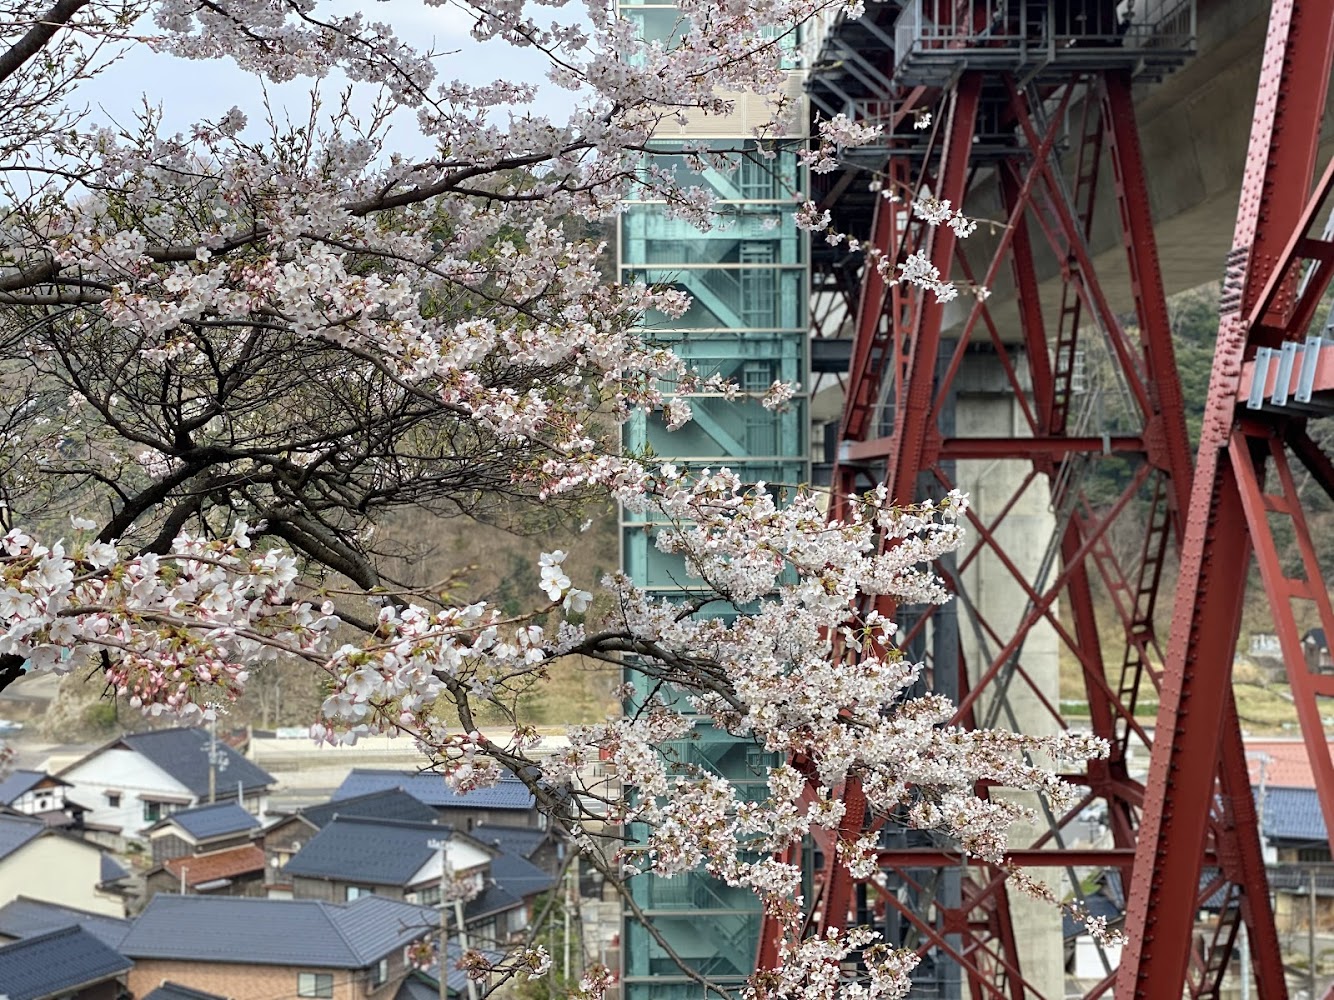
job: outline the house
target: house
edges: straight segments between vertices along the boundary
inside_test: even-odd
[[[124,995],[126,976],[132,964],[127,958],[84,929],[71,925],[28,937],[0,948],[0,989],[8,1000],[117,1000]]]
[[[1247,739],[1246,754],[1270,884],[1274,897],[1274,915],[1281,929],[1292,930],[1306,927],[1314,904],[1317,926],[1325,931],[1334,927],[1334,877],[1322,872],[1314,875],[1315,885],[1312,893],[1312,865],[1327,865],[1331,858],[1330,844],[1308,753],[1302,739]]]
[[[274,820],[259,837],[267,858],[267,893],[274,898],[290,898],[292,885],[284,870],[287,863],[307,842],[336,816],[361,816],[431,823],[436,821],[437,812],[400,788],[393,788],[354,797],[311,806]]]
[[[1324,670],[1334,666],[1327,638],[1323,628],[1317,627],[1308,630],[1302,637],[1301,641],[1308,665],[1319,670]]]
[[[240,1000],[255,998],[325,998],[329,1000],[392,1000],[409,971],[407,947],[436,931],[436,911],[377,896],[366,896],[346,904],[334,904],[321,901],[173,895],[155,895],[121,943],[119,951],[134,962],[127,985],[134,996],[144,996],[166,984]]]
[[[336,815],[285,864],[284,875],[291,880],[294,898],[345,901],[372,894],[431,906],[439,900],[443,861],[463,891],[481,892],[492,858],[491,853],[470,837],[441,824]]]
[[[1328,862],[1331,858],[1328,839],[1316,789],[1315,777],[1304,741],[1296,738],[1276,739],[1247,739],[1245,749],[1250,783],[1256,800],[1267,862]],[[1329,742],[1327,749],[1334,752],[1334,742]]]
[[[27,938],[65,927],[78,926],[112,948],[117,948],[130,927],[130,921],[122,918],[19,896],[0,908],[0,944]]]
[[[65,828],[81,828],[87,809],[67,797],[68,782],[42,771],[16,770],[0,781],[0,804],[18,812],[40,818],[49,825]]]
[[[234,801],[230,800],[176,812],[160,820],[145,831],[154,863],[160,864],[168,859],[198,855],[250,844],[252,832],[260,827],[259,821]]]
[[[463,792],[455,792],[440,773],[432,772],[354,768],[331,797],[336,801],[399,787],[436,810],[441,820],[467,832],[478,824],[503,824],[546,828],[549,818],[538,809],[531,791],[517,777],[505,776],[496,785]]]
[[[499,853],[492,859],[483,890],[467,902],[464,908],[464,921],[472,940],[483,946],[505,946],[524,935],[531,927],[537,898],[557,886],[557,878],[518,855]]]
[[[144,895],[149,899],[161,892],[261,897],[265,895],[265,854],[259,845],[247,844],[198,855],[170,858],[146,872]]]
[[[328,802],[304,808],[298,814],[316,829],[322,828],[331,820],[339,816],[355,816],[419,822],[437,822],[438,814],[435,809],[401,787],[397,786],[389,789],[381,790],[350,798],[335,798]]]
[[[1314,788],[1266,787],[1261,795],[1257,789],[1257,800],[1262,836],[1273,860],[1280,863],[1328,863],[1331,859],[1330,846],[1317,792]]]
[[[96,845],[49,826],[42,819],[18,815],[0,815],[0,907],[22,896],[119,917],[125,913],[121,897],[105,886],[102,850]]]
[[[235,802],[228,801],[175,812],[145,830],[155,864],[145,875],[145,897],[150,898],[158,892],[187,892],[261,896],[265,894],[264,880],[266,861],[263,849],[253,842],[252,834],[260,827],[259,821]]]
[[[1316,915],[1317,928],[1323,931],[1334,929],[1334,875],[1315,868],[1327,868],[1331,857],[1329,840],[1317,793],[1314,788],[1273,787],[1255,791],[1265,851],[1274,860],[1267,868],[1270,887],[1274,895],[1274,915],[1281,929],[1290,930],[1306,928],[1313,907]]]
[[[1106,977],[1109,966],[1115,969],[1120,959],[1122,945],[1114,941],[1100,943],[1089,933],[1083,921],[1066,910],[1063,914],[1063,931],[1066,971],[1080,981],[1100,981]],[[1109,930],[1120,931],[1124,925],[1126,903],[1121,873],[1114,869],[1105,869],[1092,877],[1079,901],[1090,918],[1104,920]]]
[[[475,826],[471,833],[475,839],[504,853],[525,859],[544,871],[553,874],[558,872],[565,857],[566,843],[552,831],[529,827],[487,823]]]
[[[148,828],[171,813],[209,803],[211,799],[233,799],[254,815],[265,812],[268,790],[275,782],[273,777],[221,741],[213,741],[207,731],[192,726],[125,735],[109,742],[58,773],[73,788],[74,798],[89,809],[88,822],[116,829],[124,837],[140,839]]]

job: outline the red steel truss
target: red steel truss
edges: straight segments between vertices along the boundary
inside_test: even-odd
[[[1004,291],[991,300],[966,292],[951,314],[930,293],[885,281],[869,267],[850,313],[854,339],[833,479],[836,496],[883,481],[903,501],[953,487],[961,460],[1007,460],[1028,463],[1015,491],[971,513],[971,546],[940,567],[975,635],[969,663],[949,609],[898,609],[908,644],[927,658],[934,687],[956,695],[961,725],[1005,725],[1004,705],[1018,692],[1054,727],[1067,723],[1031,671],[1034,636],[1052,633],[1082,678],[1092,729],[1110,742],[1111,754],[1072,779],[1085,789],[1080,803],[1013,851],[1011,865],[1043,870],[1097,867],[1118,873],[1128,893],[1127,947],[1088,997],[1218,997],[1244,923],[1259,1000],[1287,996],[1230,676],[1250,552],[1254,549],[1277,626],[1328,829],[1334,830],[1334,775],[1318,700],[1334,697],[1334,677],[1306,664],[1297,623],[1315,618],[1334,637],[1334,614],[1290,470],[1293,457],[1334,497],[1334,465],[1307,432],[1308,419],[1334,410],[1334,347],[1304,336],[1334,273],[1334,231],[1322,230],[1334,166],[1309,196],[1334,44],[1334,3],[1275,0],[1225,296],[1197,471],[1193,471],[1127,65],[1094,59],[1029,73],[962,53],[949,73],[887,90],[874,108],[887,133],[879,174],[890,198],[877,196],[866,237],[896,264],[917,252],[962,286]],[[858,883],[832,863],[835,837],[817,844],[809,930],[876,922],[935,963],[939,994],[1010,1000],[1042,1000],[1025,962],[1005,869],[963,862],[943,844],[906,837],[890,817],[869,815],[858,786],[850,784],[842,836],[878,824],[883,831],[880,876]],[[975,354],[1003,374],[1020,415],[1018,430],[986,437],[957,437],[953,417],[959,378]],[[1128,264],[1135,323],[1123,324],[1109,304],[1090,253],[1098,193],[1115,196],[1113,221]],[[1048,491],[1056,536],[1037,571],[1007,547],[1007,522],[1034,488]],[[949,227],[928,227],[903,208],[922,193],[955,205],[998,204],[996,225],[961,245]],[[1023,606],[1018,627],[991,622],[965,586],[967,570],[979,559],[998,567]],[[1091,423],[1079,368],[1091,358],[1126,402],[1114,434]],[[1070,849],[1072,824],[1093,804],[1104,808],[1113,847]],[[1166,566],[1179,565],[1171,638],[1165,650],[1156,622]],[[951,6],[972,38],[1003,30],[962,1]],[[1297,563],[1280,559],[1275,524],[1296,540]],[[1157,697],[1160,712],[1152,730],[1136,718],[1136,705]],[[766,923],[759,961],[774,964],[776,929]],[[1105,460],[1120,463],[1113,496],[1096,472]],[[1131,757],[1149,752],[1147,784],[1131,776]],[[846,177],[831,185],[825,208],[852,190]],[[922,135],[910,125],[927,108],[937,117]],[[1195,919],[1205,908],[1218,914],[1202,935]],[[1052,274],[1060,276],[1056,295],[1042,293]]]
[[[1334,679],[1307,665],[1298,632],[1297,605],[1307,604],[1326,630],[1334,626],[1327,590],[1292,478],[1288,454],[1300,460],[1327,491],[1334,487],[1330,461],[1307,433],[1308,420],[1329,411],[1323,398],[1334,386],[1320,340],[1302,342],[1334,271],[1334,245],[1320,215],[1334,181],[1333,165],[1310,196],[1334,44],[1334,6],[1312,0],[1273,3],[1232,250],[1228,256],[1219,331],[1176,594],[1173,633],[1168,652],[1127,918],[1130,939],[1118,978],[1118,996],[1156,998],[1185,976],[1196,915],[1179,895],[1197,885],[1203,821],[1216,800],[1208,777],[1217,746],[1211,730],[1235,728],[1227,696],[1250,552],[1254,549],[1280,641],[1327,828],[1334,832],[1334,774],[1317,702],[1334,695]],[[1276,522],[1292,531],[1300,557],[1298,566],[1283,564],[1274,538]],[[1268,908],[1262,872],[1248,880],[1250,914]],[[1284,997],[1282,982],[1262,986],[1262,997]],[[1232,801],[1251,801],[1247,786],[1238,784]],[[1273,959],[1252,943],[1255,960]]]

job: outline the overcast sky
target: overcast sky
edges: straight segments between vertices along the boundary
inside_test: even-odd
[[[113,119],[128,127],[146,95],[150,104],[163,107],[165,132],[185,131],[200,119],[216,120],[236,105],[252,120],[247,136],[262,136],[263,92],[258,78],[238,70],[232,62],[187,60],[154,53],[145,46],[139,45],[76,93],[75,104],[89,104],[94,120]],[[458,79],[471,84],[491,83],[499,75],[509,81],[543,83],[546,63],[539,53],[516,49],[497,41],[478,43],[467,34],[472,22],[468,14],[450,4],[431,8],[417,0],[388,0],[368,7],[367,17],[391,23],[403,41],[420,49],[434,49],[445,52],[437,61],[437,82]],[[287,108],[295,119],[306,119],[311,80],[301,79],[267,87],[275,106]],[[401,114],[396,120],[389,146],[411,157],[429,156],[433,146],[417,133],[413,114]],[[573,100],[571,93],[549,85],[541,90],[533,109],[562,123]],[[340,74],[322,84],[326,105],[333,103],[347,82]],[[358,106],[368,108],[373,89],[363,86],[366,97]],[[145,22],[140,31],[149,33],[153,26]]]

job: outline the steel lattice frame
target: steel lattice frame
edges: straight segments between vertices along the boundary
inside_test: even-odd
[[[1198,882],[1202,817],[1210,810],[1213,788],[1202,772],[1217,751],[1209,727],[1236,727],[1228,695],[1250,551],[1255,550],[1283,652],[1328,831],[1334,831],[1334,773],[1316,699],[1334,695],[1334,680],[1308,669],[1298,633],[1293,602],[1310,601],[1326,630],[1334,626],[1329,599],[1290,473],[1288,453],[1294,454],[1326,491],[1334,490],[1330,461],[1306,433],[1307,420],[1323,413],[1319,394],[1334,387],[1318,345],[1302,345],[1313,391],[1307,400],[1295,399],[1284,376],[1303,373],[1262,364],[1272,349],[1293,358],[1334,272],[1334,243],[1310,232],[1334,184],[1334,164],[1310,196],[1334,46],[1334,7],[1314,0],[1279,0],[1272,7],[1238,216],[1225,278],[1220,324],[1176,596],[1174,629],[1168,655],[1127,918],[1130,941],[1121,966],[1118,994],[1146,998],[1173,995],[1163,987],[1185,977],[1195,914],[1173,895]],[[1271,512],[1291,524],[1301,558],[1301,568],[1288,573],[1280,562],[1269,516]],[[1262,872],[1246,872],[1251,916],[1265,916],[1269,903]],[[1280,968],[1259,983],[1262,1000],[1286,996]],[[1251,943],[1258,971],[1277,964],[1277,953]],[[1232,802],[1252,801],[1239,774]],[[1266,485],[1266,465],[1271,465],[1276,482]]]
[[[1316,699],[1334,696],[1334,679],[1306,669],[1292,604],[1313,602],[1328,635],[1334,635],[1334,617],[1289,470],[1290,453],[1334,496],[1334,466],[1304,429],[1334,390],[1334,349],[1294,351],[1334,273],[1334,241],[1308,233],[1334,182],[1333,166],[1308,200],[1334,41],[1334,4],[1275,0],[1198,463],[1193,470],[1127,69],[1083,69],[1062,80],[1022,86],[1006,73],[960,66],[946,86],[899,93],[888,133],[922,106],[945,111],[926,150],[890,140],[884,175],[892,188],[966,205],[980,180],[993,182],[1005,216],[988,260],[970,262],[948,227],[926,228],[888,200],[878,199],[868,237],[895,261],[922,250],[941,273],[988,288],[1008,274],[1022,331],[1019,344],[1004,339],[985,300],[972,304],[962,325],[945,331],[943,309],[931,294],[885,282],[869,267],[857,302],[853,350],[833,484],[838,495],[882,481],[903,501],[951,485],[955,460],[1021,458],[1033,469],[1010,500],[972,515],[973,546],[941,569],[966,604],[961,574],[984,551],[1008,570],[1028,603],[1019,628],[1002,634],[982,617],[976,625],[991,646],[985,662],[964,664],[961,649],[935,650],[935,685],[958,693],[959,723],[977,725],[980,707],[1019,684],[1061,724],[1058,710],[1024,671],[1024,643],[1034,628],[1052,628],[1082,671],[1093,730],[1112,744],[1111,756],[1071,779],[1086,787],[1082,803],[1010,856],[1017,866],[1115,868],[1130,887],[1126,952],[1088,996],[1152,997],[1217,997],[1244,921],[1260,1000],[1287,996],[1230,676],[1251,547],[1273,605],[1328,828],[1334,831],[1334,779]],[[1026,976],[1009,908],[1005,870],[976,866],[951,882],[937,876],[960,860],[937,846],[902,846],[885,837],[881,877],[859,885],[831,862],[817,867],[809,921],[813,932],[895,914],[918,947],[957,962],[967,996],[1014,1000],[1042,997]],[[1024,415],[1020,434],[985,438],[951,436],[946,416],[954,381],[972,343],[986,344],[1004,370]],[[1096,334],[1131,402],[1137,425],[1111,436],[1088,434],[1072,416],[1075,358]],[[1138,331],[1124,330],[1102,292],[1088,245],[1101,170],[1109,169],[1134,300]],[[1053,559],[1038,579],[1027,579],[998,539],[1000,527],[1025,488],[1048,483],[1058,526]],[[1113,502],[1095,506],[1081,488],[1081,469],[1106,453],[1132,460],[1134,472]],[[1084,805],[1105,802],[1114,845],[1108,850],[1065,850],[1062,831]],[[1165,560],[1181,560],[1172,636],[1165,657],[1154,624]],[[877,824],[854,782],[840,791],[849,806],[840,832],[816,843],[817,854],[832,859],[836,840]],[[979,109],[985,104],[1018,138],[1012,149],[987,150],[985,171],[978,169]],[[1141,518],[1149,497],[1139,552],[1128,559],[1110,544],[1111,531],[1129,510]],[[1059,308],[1045,308],[1039,296],[1039,247],[1054,256],[1062,276]],[[1103,654],[1097,589],[1114,608],[1125,651],[1113,662]],[[1270,517],[1287,519],[1301,554],[1301,571],[1284,571],[1273,540]],[[1161,707],[1153,739],[1135,719],[1135,703],[1156,687]],[[1126,758],[1136,742],[1152,749],[1148,785],[1130,778]],[[1080,120],[1067,180],[1056,147],[1065,118]],[[1207,902],[1221,913],[1206,941],[1198,938],[1194,919]],[[774,964],[776,930],[766,923],[759,961]],[[929,611],[912,621],[909,644],[927,630]],[[878,417],[888,400],[897,415],[889,428]]]

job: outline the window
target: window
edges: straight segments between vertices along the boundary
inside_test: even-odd
[[[435,906],[439,904],[441,899],[441,893],[439,885],[425,886],[415,892],[409,894],[409,901],[421,906]]]
[[[162,818],[162,803],[144,800],[142,804],[143,810],[143,820],[146,822],[155,822]]]
[[[389,979],[389,961],[387,957],[381,959],[374,967],[372,971],[371,986],[377,986],[383,985]]]
[[[313,973],[303,972],[298,974],[298,996],[304,998],[333,998],[333,973]]]
[[[110,808],[119,808],[121,803],[121,794],[118,792],[107,792],[106,795],[108,806]]]
[[[370,896],[375,894],[373,888],[361,886],[349,885],[345,887],[345,900],[350,901],[358,899],[364,896]]]

